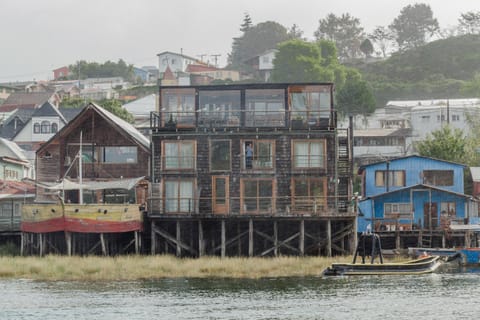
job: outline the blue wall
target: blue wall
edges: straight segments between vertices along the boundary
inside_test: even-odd
[[[422,171],[426,170],[454,170],[454,186],[436,186],[439,188],[450,191],[460,193],[464,193],[463,169],[463,165],[417,156],[410,156],[391,160],[388,165],[388,171],[401,170],[405,170],[405,181],[406,185],[401,187],[389,186],[388,192],[423,183]],[[387,171],[387,163],[385,162],[364,166],[364,196],[368,197],[387,192],[386,186],[380,187],[375,186],[375,172],[378,170],[382,170]]]

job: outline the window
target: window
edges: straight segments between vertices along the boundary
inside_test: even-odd
[[[101,150],[102,158],[101,156],[101,161],[105,163],[137,163],[137,147],[131,146],[122,146],[118,147],[114,146],[115,147],[102,147]]]
[[[295,169],[304,168],[325,168],[325,140],[299,140],[297,141],[293,141],[293,165]]]
[[[327,86],[291,86],[289,94],[289,98],[291,106],[291,120],[296,119],[302,119],[310,124],[316,124],[319,118],[330,118],[331,99],[330,88]]]
[[[240,126],[240,113],[241,95],[239,90],[208,91],[204,91],[200,90],[198,93],[199,97],[199,116],[198,120],[200,126],[233,126],[237,127]]]
[[[441,215],[446,215],[450,217],[455,217],[456,215],[456,209],[455,202],[441,202],[440,207],[440,211]]]
[[[167,213],[192,213],[195,211],[194,204],[194,180],[165,180],[165,195],[164,199],[165,211]]]
[[[172,142],[164,141],[163,144],[163,149],[164,153],[163,157],[164,163],[163,167],[165,170],[180,169],[195,169],[195,157],[196,153],[194,141],[176,141]]]
[[[245,126],[252,127],[285,126],[285,91],[282,89],[249,89],[245,91],[246,106],[245,121]]]
[[[228,140],[215,140],[210,142],[210,167],[211,171],[229,171],[231,168],[231,142]]]
[[[275,202],[274,195],[274,183],[273,179],[241,179],[241,213],[273,213],[275,209],[274,206]]]
[[[44,134],[50,133],[50,122],[48,121],[42,121],[41,124],[41,133]]]
[[[57,133],[58,129],[58,124],[56,123],[52,123],[51,126],[51,133]]]
[[[242,164],[242,169],[255,169],[259,170],[266,169],[274,169],[274,163],[275,145],[274,141],[266,140],[246,140],[242,142],[242,147],[245,158]]]
[[[327,204],[326,198],[327,196],[327,182],[326,178],[294,178],[292,182],[293,189],[292,190],[292,210],[295,212],[313,212],[315,213],[325,208]]]
[[[460,121],[460,115],[453,114],[452,117],[452,121]]]
[[[453,186],[454,179],[453,175],[453,170],[424,170],[423,173],[423,181],[425,184],[437,186]]]
[[[405,171],[401,170],[379,170],[375,171],[375,186],[378,187],[385,187],[387,184],[387,177],[388,179],[388,186],[392,186],[399,187],[405,186]]]
[[[163,89],[161,92],[161,108],[164,125],[168,125],[170,123],[174,123],[179,126],[192,127],[195,125],[195,89]]]
[[[41,125],[39,123],[35,123],[33,127],[34,132],[35,134],[39,134],[41,131]]]
[[[384,215],[385,219],[412,219],[412,212],[410,203],[385,203],[384,206]]]

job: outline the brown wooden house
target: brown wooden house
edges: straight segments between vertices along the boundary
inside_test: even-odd
[[[139,245],[138,232],[143,230],[143,213],[139,208],[140,204],[145,204],[148,193],[148,184],[145,179],[149,174],[150,142],[130,124],[91,102],[79,114],[48,141],[40,147],[36,154],[37,180],[36,202],[45,204],[28,207],[22,212],[22,231],[27,234],[34,233],[44,235],[57,232],[77,235],[100,234],[103,254],[123,252],[118,247],[122,242],[122,233],[135,232],[136,245]],[[96,252],[91,248],[97,245],[87,236],[83,236],[84,248],[75,247],[75,241],[67,235],[66,251],[70,254]],[[24,247],[29,249],[30,237],[25,237]],[[108,234],[112,241],[108,242],[104,234]],[[49,248],[41,248],[40,253],[46,252]]]
[[[159,111],[151,117],[152,137],[152,195],[149,202],[149,216],[152,221],[152,253],[174,252],[178,255],[200,256],[204,254],[238,255],[316,254],[349,251],[354,221],[349,205],[351,197],[351,146],[348,132],[337,128],[336,113],[333,102],[334,86],[330,83],[307,83],[303,84],[253,84],[218,86],[176,86],[160,87]]]

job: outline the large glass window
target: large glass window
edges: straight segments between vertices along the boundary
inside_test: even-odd
[[[325,168],[325,140],[299,140],[297,141],[293,141],[293,162],[294,168]]]
[[[326,208],[327,202],[327,193],[326,178],[294,178],[292,184],[293,188],[292,197],[292,207],[294,212],[311,212],[315,213],[322,210]]]
[[[240,113],[241,95],[239,90],[205,91],[200,90],[198,93],[199,97],[199,126],[232,126],[236,127],[240,126]]]
[[[311,125],[318,123],[320,118],[330,118],[331,101],[330,86],[291,86],[289,92],[289,98],[291,106],[291,120],[300,120]]]
[[[226,171],[230,170],[231,164],[231,153],[230,148],[231,142],[228,140],[214,140],[210,142],[210,167],[212,171]]]
[[[133,146],[110,146],[101,148],[102,152],[102,162],[107,163],[137,163],[137,147]]]
[[[384,206],[384,215],[385,219],[412,219],[412,212],[410,203],[385,203]]]
[[[387,178],[388,180],[388,186],[402,187],[406,185],[405,178],[405,171],[401,170],[379,170],[375,171],[375,185],[378,187],[383,187],[387,185]]]
[[[35,123],[33,127],[33,130],[35,134],[39,134],[41,131],[41,125],[39,123]]]
[[[273,169],[274,167],[275,144],[274,141],[266,140],[243,140],[242,143],[243,154],[245,155],[244,160],[242,163],[242,169]]]
[[[285,126],[285,91],[282,89],[250,89],[245,91],[246,108],[245,121],[245,125],[249,127],[258,127],[281,126]]]
[[[242,193],[241,199],[242,213],[273,213],[275,209],[274,206],[275,202],[274,195],[274,184],[273,179],[242,179],[241,184]]]
[[[161,109],[164,125],[174,124],[180,126],[188,127],[195,126],[195,91],[193,88],[183,89],[175,89],[162,89],[161,94]]]
[[[163,169],[167,170],[178,169],[195,169],[195,141],[164,141],[163,143],[164,157],[163,155],[164,163]]]
[[[454,174],[453,170],[424,170],[423,173],[423,179],[425,184],[437,186],[453,186],[454,182]]]
[[[195,211],[194,204],[194,182],[191,180],[177,180],[173,181],[167,180],[165,183],[165,213],[192,213]]]

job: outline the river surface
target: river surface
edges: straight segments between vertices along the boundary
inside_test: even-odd
[[[318,277],[296,278],[278,278],[254,280],[210,279],[170,279],[150,281],[115,282],[42,282],[27,280],[0,280],[0,319],[100,319],[104,320],[113,319],[123,320],[144,319],[395,319],[475,319],[480,315],[480,269],[464,269],[459,271],[418,276],[369,276],[326,278]]]

